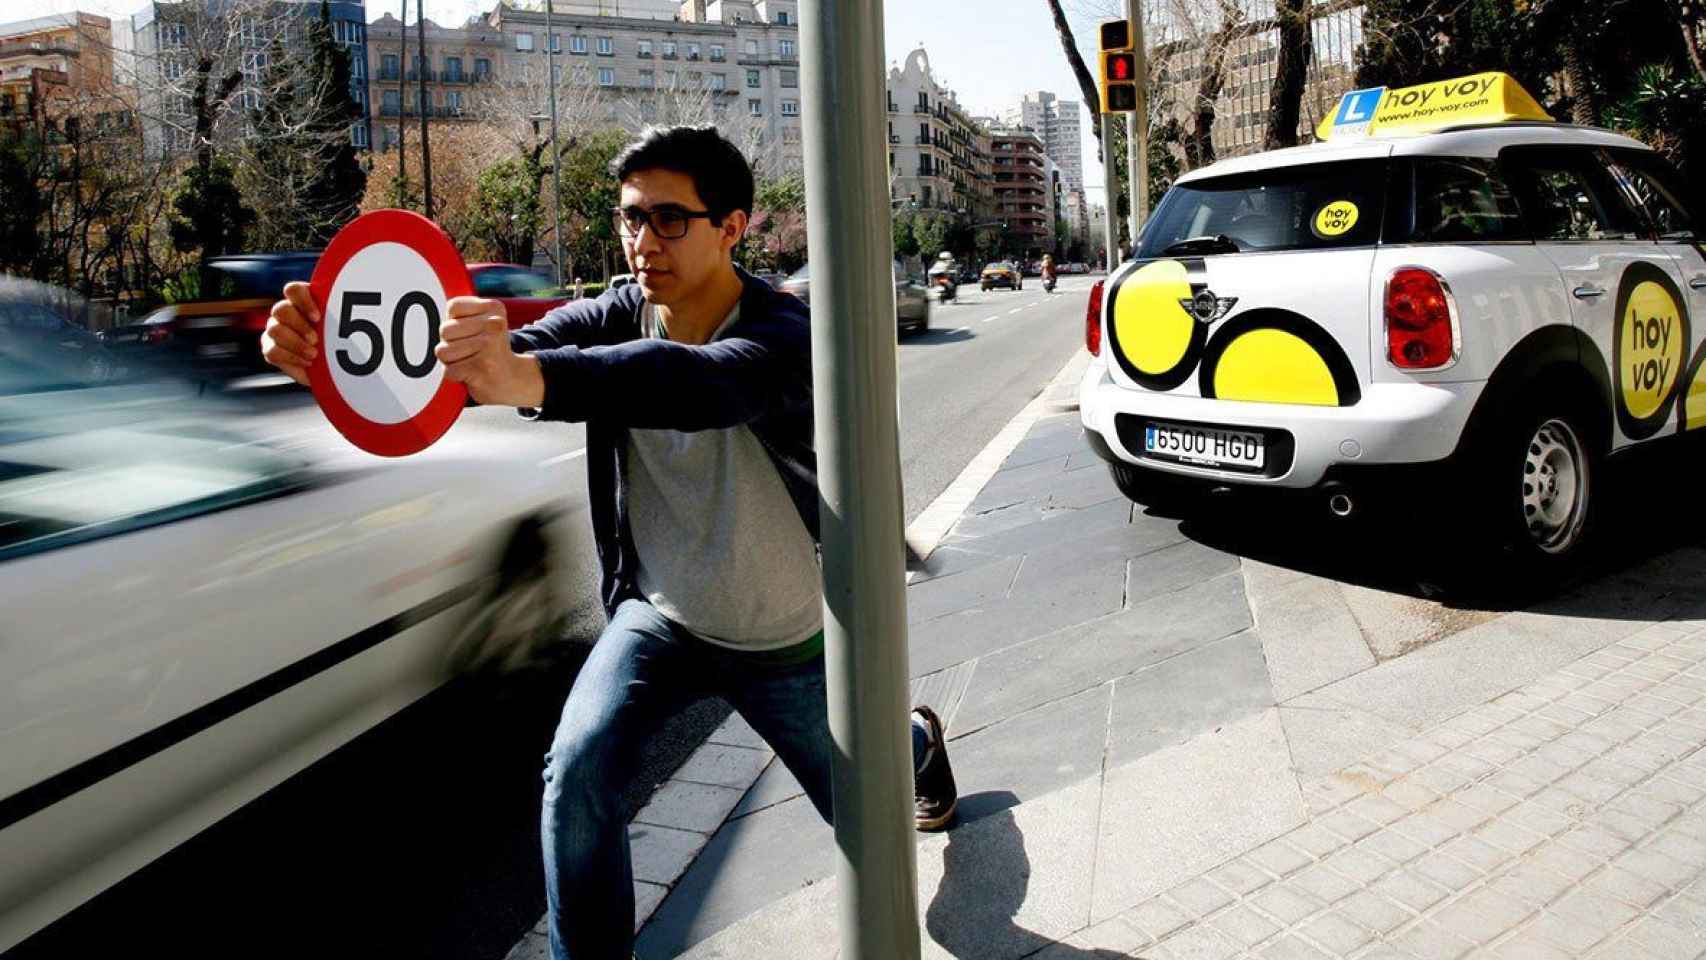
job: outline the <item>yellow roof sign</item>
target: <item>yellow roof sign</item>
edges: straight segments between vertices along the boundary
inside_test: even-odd
[[[1318,137],[1324,140],[1371,136],[1395,136],[1419,134],[1458,124],[1553,119],[1518,82],[1504,73],[1490,72],[1396,89],[1381,87],[1346,92],[1333,114],[1323,119],[1316,129]]]

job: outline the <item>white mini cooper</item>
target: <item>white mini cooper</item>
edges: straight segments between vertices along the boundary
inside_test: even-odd
[[[1361,120],[1354,137],[1222,161],[1180,177],[1145,224],[1135,256],[1093,291],[1086,343],[1094,357],[1079,388],[1082,427],[1126,496],[1145,505],[1210,488],[1277,488],[1317,494],[1335,514],[1349,515],[1375,493],[1414,484],[1419,467],[1445,471],[1455,514],[1531,561],[1548,564],[1575,553],[1594,514],[1603,462],[1628,447],[1706,425],[1706,349],[1690,318],[1706,308],[1706,264],[1684,180],[1650,147],[1613,132],[1520,118],[1544,114],[1506,77],[1499,91],[1532,107],[1488,118],[1484,102],[1434,123],[1380,123],[1388,107],[1429,102],[1408,90],[1354,92],[1340,105],[1339,119]]]

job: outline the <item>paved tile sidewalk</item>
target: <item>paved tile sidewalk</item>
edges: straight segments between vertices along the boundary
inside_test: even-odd
[[[1081,956],[1080,949],[1100,948],[1156,960],[1232,958],[1601,958],[1696,958],[1706,954],[1706,651],[1706,625],[1695,622],[1656,624],[1536,682],[1302,788],[1310,816],[1305,824],[1036,955],[1041,960]]]

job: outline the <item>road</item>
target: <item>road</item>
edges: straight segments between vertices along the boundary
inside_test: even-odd
[[[439,958],[501,958],[544,909],[537,835],[540,763],[558,712],[587,647],[571,642],[551,667],[490,684],[452,683],[91,902],[7,955],[16,960],[125,953],[185,957],[270,954]],[[1022,292],[962,290],[960,301],[934,308],[931,331],[899,340],[901,452],[907,520],[915,518],[1014,414],[1041,390],[1080,345],[1088,278],[1069,278],[1050,296],[1033,279]],[[272,387],[247,391],[241,429],[308,452],[338,442],[302,390]],[[625,800],[633,811],[726,714],[726,706],[708,701],[676,719],[648,750],[641,779]],[[557,430],[564,456],[584,446],[579,425],[533,425],[502,409],[467,411],[453,430],[490,433]],[[589,602],[570,631],[584,641],[595,636],[602,618]],[[591,598],[591,557],[571,589]]]

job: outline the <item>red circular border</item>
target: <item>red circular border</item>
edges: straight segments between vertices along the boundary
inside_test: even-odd
[[[432,221],[411,211],[387,209],[364,214],[342,228],[321,255],[310,282],[311,294],[323,317],[316,326],[321,348],[309,366],[310,387],[317,402],[331,424],[355,446],[379,456],[398,457],[417,453],[433,444],[451,427],[467,404],[465,386],[445,378],[431,400],[413,418],[396,424],[375,423],[354,410],[338,391],[327,366],[329,338],[325,329],[327,303],[336,278],[351,258],[365,248],[379,242],[396,242],[407,246],[426,260],[442,285],[447,298],[472,294],[472,283],[462,258],[449,236]]]

